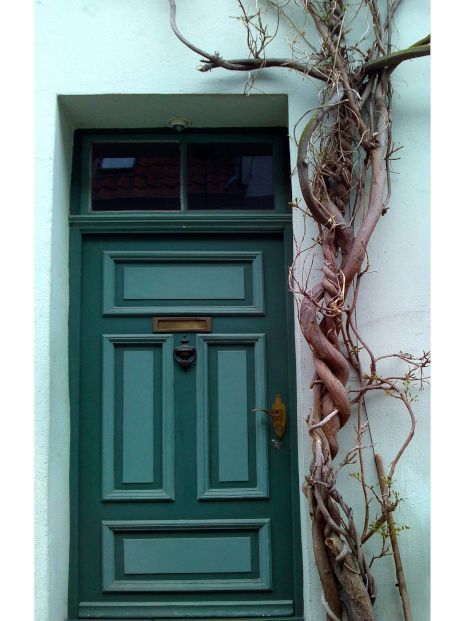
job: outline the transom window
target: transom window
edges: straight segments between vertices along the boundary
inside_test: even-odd
[[[250,134],[241,135],[235,134],[198,133],[168,134],[136,137],[85,135],[79,136],[82,165],[80,175],[79,208],[73,213],[193,211],[287,211],[288,198],[283,190],[288,185],[287,172],[287,141],[283,131],[270,134],[254,131]]]

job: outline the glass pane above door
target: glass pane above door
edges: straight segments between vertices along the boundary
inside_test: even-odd
[[[256,143],[243,144],[239,143],[188,144],[188,170],[187,175],[188,209],[197,210],[229,210],[233,209],[258,210],[274,210],[273,175],[273,145]]]
[[[112,143],[94,143],[92,150],[92,187],[91,198],[93,211],[168,211],[180,209],[180,151],[179,144],[174,142],[128,142]]]
[[[158,221],[166,213],[168,217],[181,217],[183,213],[199,218],[213,216],[215,212],[228,212],[235,218],[248,216],[248,212],[263,213],[289,213],[290,196],[287,187],[290,172],[288,163],[287,138],[282,132],[239,134],[233,132],[218,134],[214,131],[205,134],[192,130],[185,133],[129,134],[77,135],[75,146],[75,158],[79,158],[72,180],[71,195],[71,215],[95,215],[99,220],[121,216],[125,219],[131,216],[153,218]]]

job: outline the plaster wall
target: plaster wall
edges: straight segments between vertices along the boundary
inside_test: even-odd
[[[205,74],[194,71],[199,59],[176,39],[170,30],[168,4],[165,0],[36,0],[37,53],[36,134],[36,291],[36,551],[36,621],[63,621],[66,617],[69,531],[69,418],[67,326],[68,316],[68,235],[67,218],[73,130],[79,128],[164,126],[169,116],[188,116],[196,127],[289,126],[290,130],[309,107],[317,103],[318,85],[279,68],[259,73],[251,96],[243,97],[246,75],[217,70]],[[401,65],[394,75],[394,141],[403,147],[394,166],[391,207],[370,242],[371,270],[361,294],[358,324],[377,354],[399,351],[420,352],[428,348],[429,287],[428,242],[429,59],[421,59]],[[398,520],[411,526],[400,541],[415,620],[428,619],[429,429],[427,400],[424,395],[415,407],[418,423],[416,438],[403,459],[395,487],[405,499]],[[185,36],[208,50],[219,50],[225,58],[240,56],[245,48],[242,25],[229,17],[238,13],[235,0],[192,0],[188,3],[179,0],[178,21]],[[389,398],[376,397],[367,403],[374,441],[388,463],[408,430],[406,416]],[[324,617],[320,603],[320,589],[313,562],[306,503],[302,497],[302,526],[304,574],[305,621],[321,621]],[[415,0],[401,5],[398,17],[398,47],[405,47],[429,32],[428,0]],[[390,557],[375,565],[380,593],[379,621],[403,619]],[[297,331],[298,413],[308,410],[311,404],[309,385],[313,365]],[[299,413],[299,465],[301,477],[308,467],[309,442]],[[270,54],[287,55],[287,27],[283,26]],[[350,501],[358,495],[355,483],[349,476],[342,480]],[[350,424],[342,433],[342,452],[353,442]],[[295,174],[292,179],[292,197],[300,196]],[[293,224],[299,238],[302,224],[297,216]],[[291,144],[291,162],[295,161],[295,147]]]

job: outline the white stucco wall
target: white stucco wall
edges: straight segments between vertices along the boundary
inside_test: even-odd
[[[66,618],[68,557],[68,514],[69,410],[67,381],[68,245],[67,213],[73,129],[80,127],[163,127],[168,117],[178,115],[189,117],[197,127],[294,125],[296,120],[315,102],[319,85],[280,69],[264,71],[256,78],[256,92],[288,96],[288,115],[284,97],[259,100],[258,95],[242,97],[246,76],[218,70],[205,74],[194,71],[199,59],[176,39],[169,28],[168,2],[161,0],[36,0],[37,47],[36,144],[36,269],[36,335],[36,549],[37,621],[62,621]],[[358,324],[378,354],[402,350],[416,352],[428,349],[429,285],[428,246],[429,60],[424,58],[403,65],[394,73],[394,141],[404,146],[395,165],[391,206],[370,243],[372,271],[362,288]],[[399,537],[415,620],[428,619],[429,435],[428,402],[424,395],[416,406],[418,425],[416,437],[400,465],[396,486],[405,500],[400,510],[400,520],[411,528]],[[243,55],[245,37],[240,24],[229,17],[238,13],[235,0],[179,0],[178,17],[180,28],[187,37],[208,50],[218,50],[225,58]],[[368,408],[376,450],[384,455],[387,465],[408,428],[406,417],[389,398],[370,398]],[[313,563],[306,505],[302,497],[305,614],[307,621],[324,620],[320,602],[320,589]],[[429,30],[428,0],[415,0],[401,5],[397,22],[400,48],[422,38]],[[379,562],[375,571],[380,593],[379,621],[395,621],[402,618],[390,557]],[[313,372],[307,349],[297,333],[299,413],[310,408],[309,380]],[[300,475],[306,471],[309,452],[308,437],[299,417]],[[286,27],[273,44],[275,55],[287,55]],[[342,447],[350,446],[352,429],[349,424],[342,433]],[[357,493],[353,480],[342,479],[350,499]],[[292,177],[293,196],[300,196],[296,176]],[[234,104],[218,95],[239,95]],[[208,26],[215,6],[215,27]],[[296,217],[295,228],[298,236],[300,223]],[[293,163],[296,149],[290,148]]]

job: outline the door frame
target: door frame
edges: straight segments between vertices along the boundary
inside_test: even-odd
[[[281,211],[253,212],[168,212],[92,214],[75,213],[69,217],[70,233],[70,264],[69,363],[70,410],[70,549],[68,610],[70,621],[78,621],[79,593],[78,585],[79,575],[77,563],[73,562],[77,557],[78,545],[79,471],[79,424],[80,348],[80,311],[82,276],[81,272],[82,242],[84,235],[120,233],[134,234],[141,233],[219,234],[232,233],[254,233],[258,235],[273,232],[282,234],[284,253],[283,260],[284,276],[293,259],[293,238],[291,209],[285,214],[283,204]],[[293,297],[289,293],[286,297],[286,312],[288,349],[287,353],[289,401],[289,429],[291,464],[291,485],[296,491],[291,496],[294,586],[295,613],[293,617],[294,621],[303,621],[303,558],[301,540],[301,529],[298,438],[297,429],[297,400],[294,303]],[[267,617],[267,621],[283,621],[284,617]],[[75,183],[73,193],[81,192],[80,184]]]

